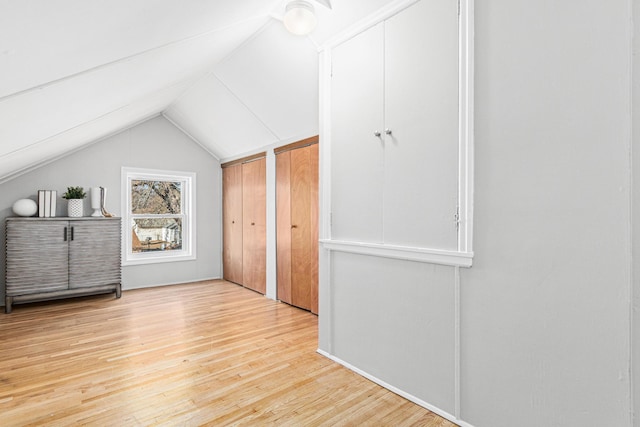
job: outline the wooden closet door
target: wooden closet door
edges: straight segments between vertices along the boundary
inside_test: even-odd
[[[264,294],[266,290],[266,158],[256,160],[242,164],[242,179],[243,241],[243,276],[242,284],[246,287]]]
[[[292,167],[292,176],[291,195],[292,203],[291,208],[292,224],[304,224],[303,228],[292,227],[292,297],[295,305],[308,309],[313,313],[318,314],[318,263],[319,249],[318,244],[319,172],[318,143],[293,151],[291,163],[299,163],[298,167]]]
[[[243,235],[242,212],[242,165],[239,164],[223,168],[223,276],[226,280],[241,284],[243,280]]]
[[[291,294],[291,183],[291,161],[290,150],[276,155],[276,228],[277,264],[277,296],[279,300],[292,305]]]
[[[291,151],[291,256],[291,299],[293,305],[306,309],[311,310],[312,264],[314,264],[312,234],[311,207],[311,147],[309,146]]]
[[[319,181],[318,172],[318,143],[311,145],[278,153],[276,157],[276,197],[277,219],[277,257],[278,299],[282,301],[318,314],[318,187]]]

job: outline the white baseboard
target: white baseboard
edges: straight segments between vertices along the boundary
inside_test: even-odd
[[[460,420],[453,415],[412,395],[401,390],[385,382],[374,376],[369,374],[342,360],[320,349],[316,349],[318,353],[356,373],[400,396],[456,424],[462,427],[475,427],[461,420]]]
[[[210,281],[215,280],[222,280],[222,277],[212,277],[208,278],[202,278],[194,279],[186,281],[175,282],[161,283],[153,283],[145,285],[138,285],[122,284],[122,291],[127,290],[142,289],[158,287],[178,285],[194,283]]]

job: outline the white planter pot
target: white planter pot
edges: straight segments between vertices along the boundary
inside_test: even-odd
[[[82,217],[83,215],[83,206],[84,202],[83,199],[69,199],[68,202],[68,217]]]

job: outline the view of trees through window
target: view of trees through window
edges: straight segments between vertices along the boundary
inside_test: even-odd
[[[138,252],[176,250],[182,249],[182,182],[175,181],[131,180],[132,250]]]

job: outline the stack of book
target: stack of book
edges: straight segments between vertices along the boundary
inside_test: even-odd
[[[56,202],[57,194],[56,190],[38,190],[38,217],[56,217]]]

